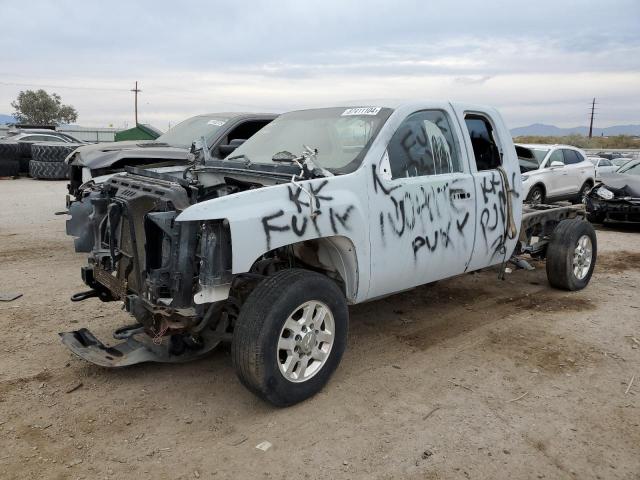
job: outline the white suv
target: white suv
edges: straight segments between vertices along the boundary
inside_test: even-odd
[[[589,189],[595,185],[595,167],[586,157],[582,150],[568,145],[553,145],[515,144],[519,161],[523,185],[523,197],[525,202],[534,204],[564,200],[568,200],[580,202]]]

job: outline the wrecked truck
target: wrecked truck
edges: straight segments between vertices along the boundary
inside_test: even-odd
[[[281,115],[222,160],[192,163],[180,177],[130,168],[95,187],[90,218],[94,242],[87,265],[82,268],[82,278],[91,290],[73,295],[74,302],[92,298],[121,302],[134,321],[113,331],[117,344],[106,345],[86,329],[61,334],[62,342],[78,356],[104,367],[118,367],[143,362],[182,362],[203,356],[222,342],[230,342],[233,364],[241,382],[252,392],[278,406],[290,405],[312,396],[324,386],[340,362],[347,342],[348,307],[452,276],[500,264],[502,273],[507,262],[532,269],[520,255],[546,259],[547,278],[553,287],[575,291],[588,285],[596,262],[596,236],[579,206],[523,205],[518,158],[508,130],[498,112],[490,108],[444,102],[419,102],[399,105],[348,106],[297,111]]]

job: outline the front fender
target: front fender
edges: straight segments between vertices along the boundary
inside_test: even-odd
[[[276,248],[307,240],[337,236],[347,237],[355,246],[359,272],[359,286],[368,285],[369,274],[368,207],[366,194],[358,196],[357,192],[366,192],[364,181],[361,186],[361,175],[355,174],[303,181],[296,185],[289,183],[250,190],[198,203],[184,210],[177,218],[178,222],[216,220],[225,219],[229,222],[232,240],[232,272],[236,274],[248,271],[255,261],[265,253]],[[312,192],[315,199],[313,205],[307,192]],[[367,289],[358,288],[359,293]]]

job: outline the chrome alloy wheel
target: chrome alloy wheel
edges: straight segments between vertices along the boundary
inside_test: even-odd
[[[279,336],[276,355],[281,374],[288,380],[296,383],[307,381],[321,370],[328,358],[335,339],[335,324],[333,316],[328,306],[320,301],[308,301],[296,308],[285,322]]]
[[[574,274],[577,279],[580,280],[584,279],[589,271],[593,257],[593,251],[591,239],[586,235],[582,235],[578,241],[574,253],[572,265]]]

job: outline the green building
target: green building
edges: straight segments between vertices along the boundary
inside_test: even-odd
[[[120,131],[115,134],[115,141],[136,140],[154,140],[160,136],[163,133],[150,125],[141,124],[137,124],[137,126],[126,130]]]

